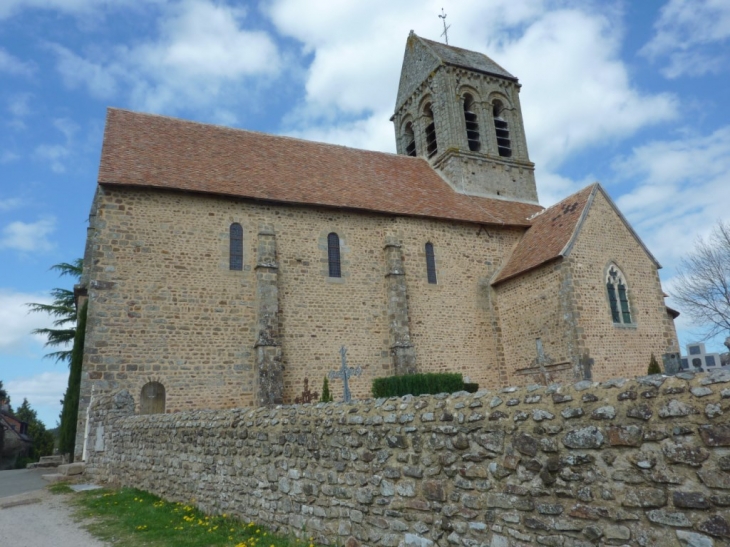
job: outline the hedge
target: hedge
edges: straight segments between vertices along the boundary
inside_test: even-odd
[[[373,379],[372,390],[373,396],[377,398],[397,396],[445,393],[451,393],[464,390],[466,385],[475,391],[479,388],[477,384],[465,384],[461,374],[457,373],[422,373]]]

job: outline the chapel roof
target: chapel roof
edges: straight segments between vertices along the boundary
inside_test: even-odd
[[[496,75],[517,81],[517,78],[502,67],[490,58],[482,53],[452,46],[420,37],[417,38],[427,45],[440,60],[444,64],[465,68]]]
[[[594,183],[531,217],[531,226],[515,247],[507,262],[491,284],[497,284],[527,272],[556,259],[568,256],[596,194],[600,192],[638,243],[659,269],[661,266],[641,240],[631,226],[599,183]]]
[[[108,112],[98,179],[100,184],[167,189],[228,196],[284,203],[355,209],[382,213],[454,220],[494,225],[529,226],[528,217],[543,209],[537,205],[463,195],[453,190],[425,159],[333,145],[110,108]]]

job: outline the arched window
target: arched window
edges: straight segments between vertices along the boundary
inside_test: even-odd
[[[234,223],[230,225],[229,236],[230,243],[229,262],[229,270],[243,270],[243,227],[238,223]]]
[[[437,284],[437,280],[435,262],[434,250],[432,242],[427,242],[425,245],[426,262],[428,283],[431,284]]]
[[[341,277],[340,245],[340,240],[338,235],[333,232],[328,235],[328,253],[329,273],[329,277],[337,278]]]
[[[502,102],[496,99],[493,104],[493,114],[498,147],[499,156],[506,157],[512,157],[511,143],[509,133],[508,123],[502,116],[504,109]]]
[[[424,107],[424,115],[426,119],[426,127],[425,131],[427,154],[428,158],[433,157],[438,151],[438,149],[434,119],[431,102]]]
[[[407,155],[415,157],[416,155],[416,150],[415,137],[413,127],[411,122],[408,122],[405,127],[405,136],[406,148],[405,150]]]
[[[619,324],[632,324],[630,306],[627,291],[627,287],[623,273],[613,264],[608,269],[606,277],[606,284],[612,318],[614,323]]]
[[[166,396],[163,384],[156,382],[149,382],[142,387],[140,401],[140,414],[150,414],[165,413],[165,408]]]
[[[464,95],[464,115],[468,145],[471,151],[479,151],[481,147],[478,122],[476,113],[474,111],[474,102],[473,97],[469,94]]]

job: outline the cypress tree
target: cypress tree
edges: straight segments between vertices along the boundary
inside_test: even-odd
[[[324,377],[321,399],[320,397],[320,402],[332,402],[333,398],[331,394],[329,389],[329,385],[327,376]]]
[[[59,449],[61,454],[70,453],[70,461],[73,461],[76,434],[82,367],[88,300],[80,310],[71,356],[70,371],[67,390],[64,396],[59,433]]]
[[[661,369],[653,353],[652,352],[650,363],[648,369],[648,373],[649,375],[656,374],[661,374]]]

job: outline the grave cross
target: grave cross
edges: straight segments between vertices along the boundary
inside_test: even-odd
[[[536,344],[537,356],[532,365],[539,368],[545,382],[545,385],[549,385],[552,381],[552,377],[546,368],[546,365],[550,365],[554,363],[554,360],[545,353],[541,339],[537,337]]]
[[[355,368],[351,367],[347,367],[346,357],[347,349],[343,345],[340,350],[341,358],[341,368],[336,371],[330,371],[328,375],[330,379],[342,378],[343,382],[343,402],[351,402],[351,393],[349,387],[349,378],[352,376],[361,376],[362,370],[360,366]]]

